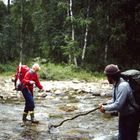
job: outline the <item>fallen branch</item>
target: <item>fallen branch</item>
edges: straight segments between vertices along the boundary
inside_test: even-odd
[[[71,118],[63,120],[62,122],[56,125],[52,125],[48,126],[49,130],[49,132],[51,128],[55,128],[61,126],[64,122],[75,119],[80,116],[88,115],[88,114],[97,110],[98,109],[100,108],[98,107],[96,108],[91,110],[87,112],[79,114]]]

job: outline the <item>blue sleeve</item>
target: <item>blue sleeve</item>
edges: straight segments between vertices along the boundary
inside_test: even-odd
[[[123,106],[126,102],[127,97],[129,92],[130,92],[130,90],[129,86],[127,82],[122,82],[122,84],[121,82],[115,91],[116,92],[115,95],[116,93],[116,98],[115,102],[114,102],[111,104],[105,105],[104,107],[105,111],[120,111]]]

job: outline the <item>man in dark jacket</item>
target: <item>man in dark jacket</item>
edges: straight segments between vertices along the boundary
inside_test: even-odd
[[[22,120],[25,122],[27,121],[27,116],[29,112],[31,117],[31,122],[34,123],[38,123],[38,121],[35,121],[34,116],[34,109],[35,107],[33,95],[33,91],[34,83],[40,90],[44,90],[43,87],[40,82],[38,76],[37,72],[40,70],[39,64],[35,63],[37,64],[34,64],[30,70],[25,74],[23,81],[23,86],[22,93],[25,99],[25,106]]]
[[[101,104],[100,106],[100,110],[103,114],[104,113],[107,111],[117,111],[119,115],[119,133],[118,140],[137,140],[137,135],[139,124],[137,120],[137,115],[136,108],[138,108],[138,106],[135,102],[135,100],[133,96],[132,90],[128,82],[124,81],[120,76],[120,71],[117,65],[111,64],[109,65],[107,65],[104,72],[105,73],[110,84],[113,84],[114,87],[113,92],[113,96],[112,100],[111,100],[105,104]]]

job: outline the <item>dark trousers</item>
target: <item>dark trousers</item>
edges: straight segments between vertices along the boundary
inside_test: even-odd
[[[139,125],[139,123],[137,117],[137,113],[133,113],[133,114],[125,116],[120,116],[119,119],[119,135],[118,140],[137,140],[137,136]]]
[[[35,106],[33,96],[31,92],[26,88],[24,88],[23,90],[22,88],[22,93],[25,99],[25,105],[24,112],[28,113],[30,111],[34,111]]]

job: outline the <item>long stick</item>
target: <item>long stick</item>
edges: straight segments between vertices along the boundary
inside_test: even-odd
[[[49,127],[49,131],[53,126],[55,128],[61,126],[64,122],[75,119],[76,118],[80,116],[83,116],[95,111],[100,108],[98,107],[96,108],[91,110],[87,112],[79,114],[71,118],[63,120],[62,122],[56,125],[50,125]]]

